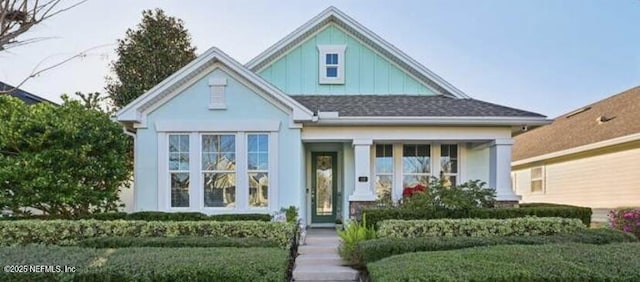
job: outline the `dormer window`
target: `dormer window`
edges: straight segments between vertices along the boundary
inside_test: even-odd
[[[344,56],[346,45],[318,45],[319,57],[319,84],[344,84],[345,71],[344,64],[345,59]]]

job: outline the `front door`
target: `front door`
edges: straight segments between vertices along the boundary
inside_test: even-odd
[[[312,152],[312,185],[311,194],[312,216],[312,223],[334,223],[336,218],[337,192],[337,152]]]

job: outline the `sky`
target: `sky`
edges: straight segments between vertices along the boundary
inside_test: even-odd
[[[0,52],[0,81],[16,85],[37,69],[42,69],[88,49],[84,57],[78,58],[28,80],[20,88],[58,103],[62,93],[87,92],[104,92],[105,77],[111,74],[109,63],[116,59],[116,40],[124,37],[127,28],[134,28],[141,21],[141,12],[145,9],[161,8],[169,15],[183,19],[199,55],[214,45],[244,64],[332,4],[473,98],[540,113],[552,118],[636,86],[640,85],[640,0],[595,1],[591,0],[413,0],[367,0],[317,1],[283,0],[223,0],[208,1],[186,0],[90,0],[85,3],[42,23],[23,35],[22,39],[45,37],[50,39]]]

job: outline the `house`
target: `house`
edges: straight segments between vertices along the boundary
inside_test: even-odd
[[[542,115],[472,99],[425,67],[336,8],[330,7],[257,56],[244,66],[220,50],[212,48],[120,110],[116,117],[135,137],[135,210],[188,211],[215,213],[270,212],[292,205],[299,207],[302,219],[316,226],[333,224],[336,218],[346,218],[356,213],[362,206],[372,205],[380,195],[400,199],[404,187],[426,182],[429,176],[444,176],[454,183],[480,178],[497,189],[498,200],[512,204],[520,199],[511,188],[510,173],[512,134],[523,126],[538,126],[549,122]]]
[[[527,132],[516,137],[513,151],[512,176],[516,193],[522,196],[522,202],[545,202],[586,206],[594,208],[594,221],[606,221],[605,212],[612,208],[626,206],[640,207],[640,87],[636,87],[592,104],[580,108],[556,118],[552,124]]]
[[[10,95],[17,98],[30,105],[38,103],[45,102],[49,103],[53,105],[57,105],[57,104],[44,98],[38,96],[25,91],[0,81],[0,95],[6,92]]]

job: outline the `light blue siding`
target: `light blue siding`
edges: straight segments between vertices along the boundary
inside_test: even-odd
[[[398,67],[331,23],[321,31],[308,39],[259,72],[262,77],[290,95],[337,94],[341,95],[350,94],[415,94],[434,95],[433,91]],[[345,61],[345,83],[341,85],[333,85],[319,84],[318,75],[319,62],[317,45],[346,45]]]
[[[277,165],[278,181],[278,187],[272,187],[278,190],[278,202],[270,204],[273,210],[278,210],[282,207],[293,205],[303,208],[303,188],[300,184],[303,180],[301,174],[296,173],[303,164],[302,148],[300,133],[300,129],[289,129],[289,114],[276,107],[241,83],[225,73],[220,69],[216,69],[152,112],[147,117],[147,128],[138,128],[137,135],[136,167],[137,173],[135,182],[135,204],[136,210],[163,210],[158,205],[158,162],[163,160],[158,160],[158,134],[155,129],[155,121],[166,120],[178,121],[182,120],[206,122],[220,120],[224,121],[263,120],[280,121],[280,128],[278,132],[278,161]],[[210,90],[208,84],[209,77],[227,77],[226,96],[227,110],[208,110]]]

